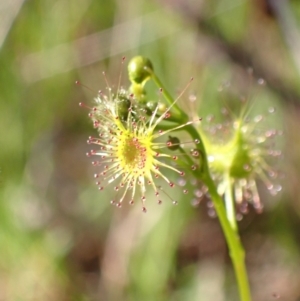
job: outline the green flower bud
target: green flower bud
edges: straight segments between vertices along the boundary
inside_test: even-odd
[[[132,58],[129,63],[128,66],[128,70],[129,78],[133,85],[134,84],[138,84],[143,86],[147,80],[149,80],[151,76],[151,72],[153,71],[153,67],[151,61],[148,59],[144,57],[140,56],[135,56],[137,57]]]
[[[179,138],[175,137],[169,136],[169,140],[167,141],[167,145],[168,149],[172,150],[173,151],[179,149],[180,145],[180,141]]]
[[[116,101],[117,115],[122,119],[120,120],[126,121],[128,116],[129,110],[129,109],[131,106],[131,102],[128,97],[125,93],[120,93],[116,96],[118,97],[114,100]]]
[[[232,156],[232,160],[230,168],[229,173],[231,177],[239,179],[246,178],[251,174],[253,168],[252,166],[250,153],[245,141],[239,140],[241,141],[237,141],[237,143],[235,153],[233,157]]]
[[[237,128],[231,137],[226,142],[220,143],[213,142],[204,135],[204,143],[207,150],[208,156],[209,164],[214,171],[221,174],[225,174],[229,173],[230,176],[234,178],[239,179],[246,177],[250,174],[252,170],[251,161],[251,150],[252,146],[244,138],[240,128]]]
[[[152,112],[154,112],[157,108],[157,112],[159,116],[160,115],[164,113],[167,109],[167,108],[166,104],[162,103],[158,103],[157,101],[148,101],[146,104],[147,111],[151,116]],[[158,109],[157,107],[158,105]]]
[[[145,103],[146,97],[146,93],[144,88],[143,85],[139,84],[135,84],[133,83],[130,87],[130,92],[134,94],[136,100],[138,100],[138,101],[143,103],[144,101]]]

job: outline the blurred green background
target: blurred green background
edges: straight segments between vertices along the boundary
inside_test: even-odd
[[[280,160],[280,168],[286,176],[280,179],[283,190],[278,196],[270,196],[262,184],[259,191],[266,210],[258,216],[253,210],[239,222],[241,237],[247,253],[246,258],[254,301],[283,300],[300,300],[300,134],[300,2],[280,0],[160,0],[152,1],[58,0],[2,0],[0,8],[0,300],[10,301],[15,300],[129,300],[195,300],[238,301],[237,289],[224,238],[217,219],[208,216],[206,199],[196,207],[193,192],[186,196],[180,193],[179,206],[174,206],[166,200],[160,207],[148,198],[148,214],[142,214],[140,205],[118,209],[109,204],[110,196],[108,191],[104,194],[99,193],[93,179],[95,171],[85,153],[91,149],[86,143],[87,138],[95,132],[87,115],[88,111],[77,105],[82,101],[90,106],[97,91],[106,87],[102,71],[106,71],[111,86],[117,84],[123,55],[128,59],[136,55],[145,55],[152,60],[156,71],[172,94],[177,96],[192,76],[196,79],[179,102],[190,113],[197,111],[200,117],[217,114],[229,97],[221,97],[220,86],[233,86],[236,95],[253,95],[257,111],[264,115],[269,104],[277,108],[271,125],[284,131],[281,147],[284,155]],[[260,78],[264,78],[267,86],[257,89],[256,82]],[[74,85],[79,79],[95,92]],[[157,89],[149,83],[149,96],[156,97]],[[125,87],[129,85],[124,65],[122,83]],[[197,96],[192,106],[188,100],[189,95]],[[248,68],[253,68],[253,75],[249,75]]]

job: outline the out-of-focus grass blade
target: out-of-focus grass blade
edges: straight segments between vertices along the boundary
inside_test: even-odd
[[[7,35],[13,23],[13,22],[18,14],[24,2],[24,0],[2,0],[0,3],[0,49],[1,49]]]
[[[123,23],[108,29],[78,39],[70,43],[61,44],[51,49],[41,52],[33,53],[25,56],[21,62],[21,71],[25,80],[29,82],[34,82],[54,75],[97,62],[111,56],[119,54],[139,46],[173,34],[179,30],[172,22],[168,22],[168,18],[162,16],[162,11],[156,11]],[[111,38],[118,34],[118,44],[115,39]],[[112,42],[114,42],[114,47],[110,47]]]

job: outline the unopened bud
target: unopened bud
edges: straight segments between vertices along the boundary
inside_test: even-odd
[[[144,85],[145,82],[150,79],[153,68],[152,64],[149,59],[141,56],[137,56],[133,58],[129,62],[128,66],[128,70],[129,78],[133,85],[134,84],[139,84]]]
[[[173,150],[171,151],[177,150],[180,146],[180,142],[179,138],[175,137],[173,137],[169,136],[169,140],[167,142],[168,149]]]

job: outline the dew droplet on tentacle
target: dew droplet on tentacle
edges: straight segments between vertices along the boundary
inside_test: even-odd
[[[191,205],[194,207],[196,207],[200,204],[201,200],[202,199],[193,198],[191,201]]]
[[[199,198],[203,197],[204,194],[202,190],[201,189],[197,189],[195,190],[194,191],[194,195],[198,198]]]
[[[239,213],[236,214],[236,219],[237,221],[241,221],[243,218],[243,214]]]
[[[212,218],[216,218],[217,215],[215,209],[211,208],[209,208],[208,211],[208,216]]]
[[[180,187],[181,185],[181,187],[185,186],[187,181],[183,178],[179,178],[177,182]]]
[[[257,81],[258,84],[261,85],[265,85],[265,80],[263,78],[259,78]]]

